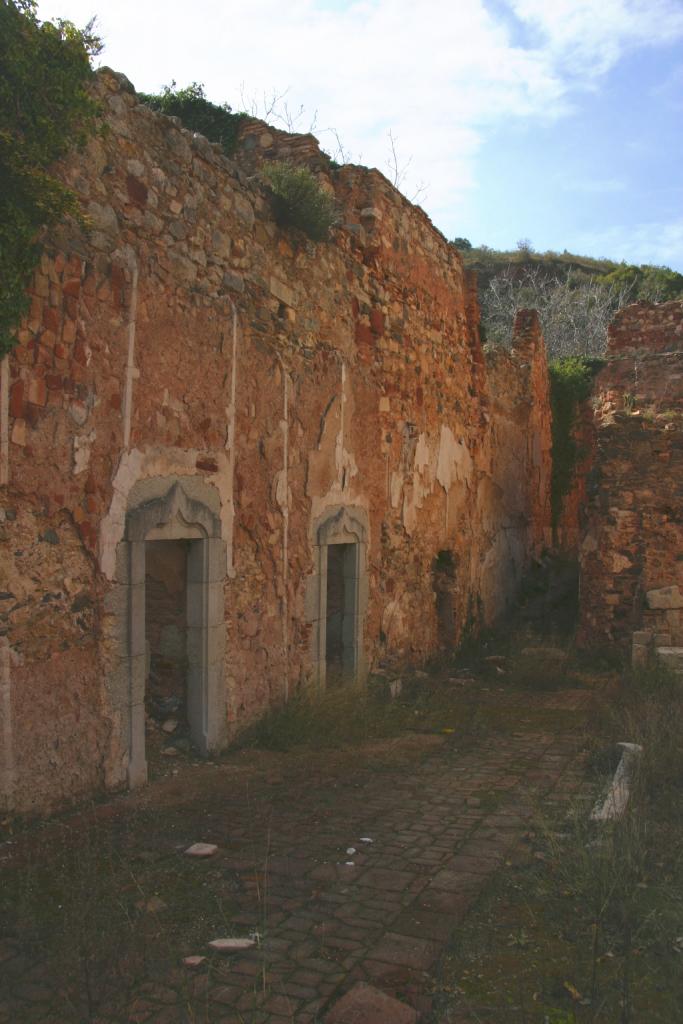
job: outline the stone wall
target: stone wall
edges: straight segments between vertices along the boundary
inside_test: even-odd
[[[674,645],[683,645],[683,475],[683,302],[671,302],[659,305],[639,303],[620,311],[609,330],[608,361],[595,382],[596,440],[594,463],[588,482],[587,528],[581,545],[580,623],[579,638],[582,645],[619,645],[625,652],[630,648],[633,631],[643,629],[669,635]],[[666,596],[651,593],[673,588]]]
[[[321,680],[322,599],[327,543],[354,543],[354,673],[360,681],[371,667],[425,660],[439,643],[433,563],[440,550],[452,554],[454,643],[464,630],[493,621],[508,605],[527,560],[549,542],[549,409],[545,352],[535,314],[519,316],[514,349],[485,358],[479,341],[476,290],[455,249],[378,172],[351,165],[335,170],[310,136],[290,136],[253,121],[235,158],[141,104],[124,77],[104,70],[97,81],[109,129],[63,163],[63,177],[81,196],[88,227],[66,222],[47,238],[16,349],[3,365],[2,522],[2,751],[0,800],[21,813],[43,811],[91,793],[144,780],[144,632],[134,626],[144,602],[144,540],[177,539],[188,541],[188,660],[196,657],[200,705],[188,714],[213,720],[198,744],[215,748],[271,705]],[[284,155],[307,163],[338,199],[341,220],[329,242],[316,244],[277,227],[257,167],[264,156]]]

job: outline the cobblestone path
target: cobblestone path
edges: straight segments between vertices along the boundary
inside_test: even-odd
[[[218,1024],[311,1024],[325,1019],[342,995],[362,980],[411,1006],[421,1021],[433,1020],[429,979],[444,948],[489,878],[518,850],[528,822],[539,802],[567,800],[583,784],[576,731],[538,731],[531,721],[527,731],[498,735],[462,752],[451,738],[413,763],[374,772],[359,764],[342,778],[292,787],[284,777],[270,781],[268,804],[246,798],[242,788],[219,786],[207,794],[206,833],[180,838],[218,843],[212,867],[237,879],[237,915],[232,917],[233,934],[260,933],[257,947],[229,958],[215,957],[188,981],[188,971],[177,967],[162,983],[147,983],[136,994],[124,1017],[100,1013],[92,1019],[155,1024],[190,1021]],[[65,1021],[50,1010],[49,988],[40,964],[30,964],[7,942],[1,947],[3,991],[0,1001],[0,1022]],[[535,707],[582,711],[588,703],[586,690],[510,697],[511,704],[533,699]],[[187,953],[206,953],[206,949],[187,949]]]

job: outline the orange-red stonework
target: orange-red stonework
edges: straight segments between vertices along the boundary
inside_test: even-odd
[[[649,630],[661,637],[663,646],[683,646],[683,400],[683,301],[658,304],[639,303],[620,310],[609,330],[608,362],[596,380],[594,403],[597,440],[588,485],[587,525],[581,546],[580,619],[579,639],[583,645],[619,645],[627,652],[635,630]],[[649,593],[672,587],[672,592],[648,598]]]
[[[100,790],[145,781],[144,704],[149,655],[144,632],[144,542],[176,538],[188,545],[188,689],[200,748],[215,750],[252,719],[305,685],[325,684],[326,599],[346,601],[340,637],[347,677],[360,681],[375,668],[423,661],[441,644],[434,562],[446,552],[453,617],[449,641],[503,613],[531,556],[550,542],[548,385],[544,346],[535,314],[519,314],[514,349],[485,356],[479,340],[476,287],[454,247],[376,171],[350,165],[334,171],[310,136],[295,137],[250,123],[235,159],[140,103],[124,77],[103,70],[97,80],[109,130],[64,162],[63,177],[80,195],[89,226],[66,223],[48,237],[31,289],[31,309],[4,369],[0,610],[2,616],[0,802],[15,812],[42,812]],[[340,221],[329,242],[316,244],[277,227],[257,172],[260,159],[278,155],[309,164],[340,202]],[[325,591],[331,544],[346,544],[337,597]]]

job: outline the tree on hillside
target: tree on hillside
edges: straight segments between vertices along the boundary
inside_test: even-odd
[[[522,241],[514,253],[499,252],[484,246],[465,254],[467,263],[478,271],[483,332],[487,340],[506,345],[510,343],[515,313],[521,308],[529,307],[538,309],[550,358],[585,355],[598,356],[604,351],[609,323],[618,309],[628,303],[640,300],[659,302],[683,297],[683,276],[667,267],[647,265],[637,266],[576,256],[566,252],[538,254],[522,248]]]
[[[623,263],[620,266],[602,278],[605,284],[619,288],[629,286],[637,298],[653,302],[663,302],[683,297],[683,275],[665,266],[647,265],[636,266]]]
[[[93,33],[91,24],[81,31],[68,21],[38,22],[36,0],[0,0],[0,357],[14,346],[14,331],[27,307],[26,288],[38,256],[36,241],[41,228],[54,223],[68,213],[79,215],[77,196],[50,172],[50,166],[74,145],[82,142],[95,123],[98,108],[86,88],[93,74],[89,58],[101,49],[100,41]]]
[[[522,308],[535,308],[539,314],[549,357],[555,359],[578,355],[598,356],[604,352],[608,326],[616,311],[634,298],[635,287],[632,282],[619,281],[604,285],[599,277],[575,274],[562,278],[557,275],[549,275],[539,263],[524,266],[509,267],[492,278],[481,296],[482,319],[486,340],[505,345],[510,344],[515,313]]]

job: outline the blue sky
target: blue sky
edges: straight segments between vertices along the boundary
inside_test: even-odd
[[[537,250],[556,249],[637,262],[665,263],[683,272],[683,0],[420,0],[293,0],[283,5],[280,0],[196,0],[192,5],[176,0],[44,0],[38,5],[41,18],[64,16],[82,25],[95,14],[106,47],[99,61],[124,72],[139,90],[154,91],[167,82],[203,81],[210,98],[262,114],[274,96],[284,94],[274,109],[275,122],[284,127],[288,111],[299,131],[312,130],[333,154],[339,138],[349,158],[377,166],[392,177],[390,132],[398,155],[400,186],[410,199],[414,195],[447,237],[463,236],[497,248],[513,248],[520,238],[529,238]]]

